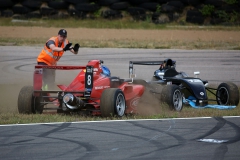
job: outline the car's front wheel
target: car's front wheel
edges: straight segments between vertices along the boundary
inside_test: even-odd
[[[181,111],[183,107],[182,96],[181,90],[180,90],[179,86],[175,85],[165,85],[163,89],[161,95],[161,101],[165,102],[170,108],[172,110]]]
[[[101,115],[104,117],[112,116],[116,115],[120,117],[121,117],[125,114],[126,106],[125,97],[122,91],[123,90],[121,90],[117,88],[109,88],[104,90],[101,96],[100,103],[100,107]]]

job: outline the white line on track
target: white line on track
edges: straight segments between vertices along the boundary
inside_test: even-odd
[[[22,124],[14,124],[0,125],[0,127],[9,126],[21,126],[34,125],[53,124],[57,124],[70,123],[74,124],[83,123],[102,123],[119,122],[124,122],[141,121],[157,121],[161,120],[161,121],[178,120],[183,120],[200,119],[209,119],[214,117],[191,117],[189,118],[173,118],[157,119],[137,119],[121,120],[110,120],[94,121],[86,121],[70,122],[61,122],[45,123],[38,123]],[[240,116],[223,116],[223,118],[240,118]]]

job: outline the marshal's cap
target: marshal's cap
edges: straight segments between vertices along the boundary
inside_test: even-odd
[[[60,29],[62,30],[59,30],[58,34],[64,37],[67,37],[67,31],[64,29]]]

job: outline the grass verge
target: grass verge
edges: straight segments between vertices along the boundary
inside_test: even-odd
[[[68,115],[62,114],[28,114],[8,113],[0,114],[0,124],[18,124],[37,123],[41,123],[62,122],[69,122],[90,121],[94,121],[115,120],[120,120],[141,119],[152,119],[173,118],[178,118],[199,117],[213,117],[234,116],[239,116],[240,114],[240,105],[239,105],[234,109],[230,110],[208,109],[210,108],[204,109],[195,109],[189,106],[184,106],[183,110],[181,112],[171,111],[167,108],[163,109],[163,112],[158,114],[146,115],[127,115],[120,118],[118,117],[105,117],[105,118],[98,116],[85,116],[77,114],[72,114]]]
[[[1,113],[0,116],[0,124],[16,124],[37,123],[41,123],[62,122],[72,122],[89,121],[93,121],[116,120],[121,120],[144,119],[151,119],[174,118],[179,118],[202,117],[212,117],[235,116],[239,116],[240,114],[240,104],[235,108],[234,109],[224,110],[207,108],[203,109],[195,109],[188,105],[184,105],[184,106],[181,112],[178,112],[170,110],[168,106],[164,104],[159,105],[161,106],[153,106],[156,107],[160,107],[156,109],[159,112],[155,114],[141,115],[136,114],[126,115],[122,117],[110,117],[92,116],[88,116],[76,113],[70,114],[64,114],[50,113],[46,112],[42,114],[29,114],[7,113]],[[211,99],[215,99],[215,95],[208,93],[208,98]],[[209,104],[216,104],[216,102],[212,102]]]
[[[201,26],[189,23],[185,23],[182,25],[177,24],[179,23],[174,22],[166,24],[155,24],[148,20],[142,21],[138,21],[134,20],[130,17],[124,18],[125,19],[110,20],[101,18],[97,19],[79,19],[75,18],[55,19],[35,19],[21,20],[9,18],[5,18],[1,17],[0,20],[0,26],[25,26],[29,27],[34,26],[46,27],[77,28],[79,27],[84,28],[98,28],[98,29],[102,28],[107,29],[105,28],[114,29],[148,29],[152,30],[167,29],[171,30],[172,29],[193,30],[217,30],[238,31],[240,30],[240,26],[236,25],[237,26],[222,26],[218,25],[212,26]]]
[[[169,40],[154,40],[156,41],[148,40],[115,40],[88,40],[76,39],[75,41],[79,42],[81,45],[81,47],[92,48],[133,48],[154,49],[208,49],[239,50],[240,48],[240,43],[236,41],[234,42],[227,42],[219,40],[220,41],[204,41],[200,40],[196,41],[191,41]],[[35,46],[42,46],[42,42],[46,41],[46,39],[44,38],[38,38],[34,39],[22,38],[17,39],[11,38],[0,38],[0,45],[3,46],[30,46],[28,45]]]

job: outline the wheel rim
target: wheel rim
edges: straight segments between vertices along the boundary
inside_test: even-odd
[[[116,112],[118,116],[123,116],[125,112],[125,99],[123,95],[124,94],[118,94],[116,101]]]
[[[182,105],[182,96],[180,91],[179,90],[175,90],[173,96],[173,102],[175,110],[179,111],[180,109],[181,111]]]
[[[228,91],[225,87],[221,87],[218,91],[217,95],[217,99],[219,103],[219,104],[224,105],[222,104],[227,104],[229,99],[229,95]]]

